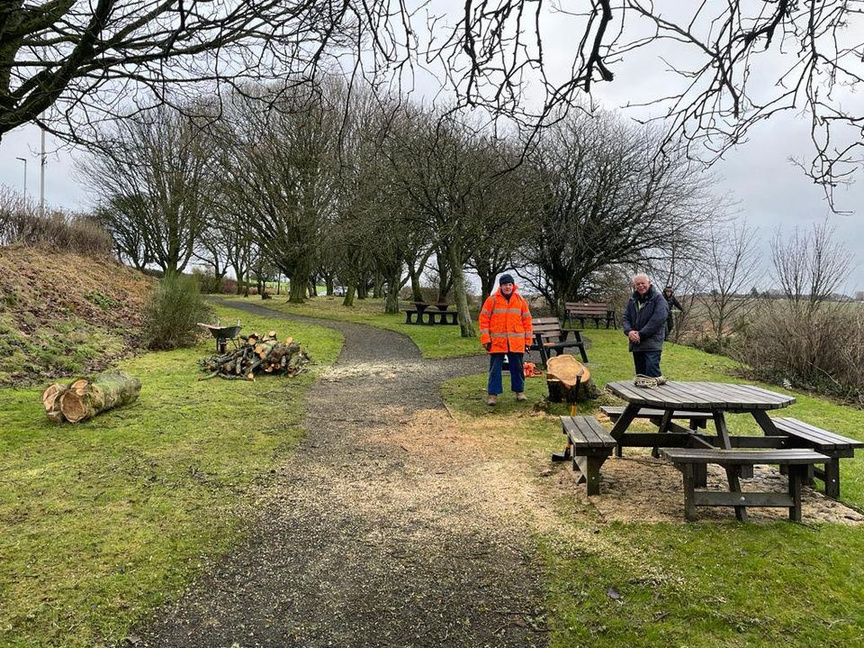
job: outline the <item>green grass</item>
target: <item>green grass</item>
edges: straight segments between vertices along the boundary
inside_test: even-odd
[[[792,646],[820,648],[864,645],[864,529],[854,525],[770,523],[702,523],[658,524],[598,522],[587,507],[562,497],[552,503],[561,519],[560,532],[538,534],[537,540],[546,570],[548,616],[553,648],[689,646],[703,648]],[[484,403],[485,376],[471,376],[449,381],[443,389],[450,410],[467,419],[486,417],[489,426],[520,437],[531,449],[544,454],[562,450],[563,444],[557,416],[569,413],[567,404],[548,404],[549,417],[525,417],[524,408],[505,397],[493,413]],[[666,345],[662,363],[664,374],[678,380],[739,382],[733,361],[677,345]],[[853,438],[864,439],[864,411],[794,392],[797,403],[777,414],[794,416]],[[621,332],[590,329],[589,368],[598,385],[633,377],[632,361]],[[841,500],[854,507],[864,509],[864,457],[841,460]],[[728,416],[729,428],[736,433],[759,433],[749,416]],[[528,378],[525,388],[531,402],[540,402],[546,393],[545,380]],[[600,405],[616,402],[606,393],[593,403],[579,405],[580,414],[596,413]],[[786,392],[770,384],[766,388]]]
[[[864,535],[859,530],[837,525],[808,526],[779,522],[770,524],[629,524],[593,525],[584,545],[548,536],[541,538],[541,553],[546,561],[553,647],[615,647],[696,646],[701,647],[860,646],[864,640],[864,562],[859,559],[864,546]],[[571,525],[583,526],[585,522],[570,520]]]
[[[294,448],[300,436],[304,394],[320,367],[333,362],[341,346],[341,336],[328,329],[243,315],[244,332],[275,329],[281,338],[293,334],[316,362],[309,373],[290,379],[264,376],[254,382],[202,380],[197,360],[214,352],[212,338],[192,349],[148,354],[124,363],[119,367],[143,380],[141,394],[137,402],[79,425],[49,423],[39,399],[42,388],[0,391],[0,527],[0,646],[85,646],[122,639],[130,625],[179,591],[212,558],[236,544],[245,529],[239,508],[268,477],[270,470]],[[237,312],[220,310],[221,317],[231,319]]]
[[[212,560],[243,537],[239,508],[298,441],[303,392],[315,376],[246,382],[200,381],[195,360],[212,350],[212,339],[193,350],[150,354],[124,364],[122,368],[142,378],[144,387],[137,403],[77,426],[50,424],[42,413],[37,390],[0,390],[0,525],[0,646],[86,646],[121,639],[129,625],[175,594]],[[556,530],[536,534],[545,575],[548,619],[552,648],[643,646],[737,647],[785,645],[816,648],[864,645],[864,534],[859,526],[803,523],[602,523],[590,507],[562,495],[547,503],[561,523]],[[557,415],[568,413],[566,404],[549,404],[544,416],[504,398],[492,412],[484,403],[485,375],[450,380],[443,388],[445,400],[457,419],[475,427],[499,430],[528,453],[541,456],[563,447]],[[408,334],[428,358],[477,354],[480,341],[460,338],[458,326],[406,326],[401,315],[385,315],[380,301],[366,300],[347,310],[338,299],[320,298],[302,306],[288,305],[277,299],[256,303],[285,312],[366,323]],[[663,353],[663,373],[680,380],[737,381],[734,361],[671,344]],[[597,384],[632,377],[632,360],[620,331],[588,330],[590,369]],[[864,438],[864,412],[797,393],[797,403],[782,412],[855,438]],[[273,329],[302,341],[317,362],[330,363],[338,352],[340,339],[328,330],[242,315],[244,328]],[[864,509],[864,459],[842,460],[842,500]],[[530,378],[527,383],[529,398],[537,404],[547,392],[544,379]],[[758,433],[747,417],[728,417],[735,433]],[[615,399],[605,395],[579,412],[588,413]],[[219,310],[223,321],[234,321],[235,311]]]

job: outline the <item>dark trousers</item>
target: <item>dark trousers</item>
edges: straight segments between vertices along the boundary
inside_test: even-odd
[[[634,351],[633,356],[636,374],[647,375],[645,376],[656,377],[663,375],[660,369],[660,362],[662,350],[654,351]]]
[[[490,353],[490,360],[487,393],[491,395],[497,395],[503,392],[502,370],[505,357],[508,359],[509,364],[510,382],[512,391],[516,393],[520,393],[524,391],[524,382],[523,353],[507,352],[509,353]]]

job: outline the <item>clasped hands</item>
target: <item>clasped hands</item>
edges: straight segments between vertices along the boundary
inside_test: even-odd
[[[628,334],[628,338],[630,342],[637,343],[637,345],[640,341],[640,337],[639,332],[635,330],[631,330]]]

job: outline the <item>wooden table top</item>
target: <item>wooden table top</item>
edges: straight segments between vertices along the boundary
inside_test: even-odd
[[[664,385],[648,388],[636,387],[631,380],[607,383],[606,389],[615,395],[632,404],[663,409],[724,410],[767,410],[787,407],[795,402],[795,398],[751,385],[728,383],[702,382],[684,382],[670,381]]]

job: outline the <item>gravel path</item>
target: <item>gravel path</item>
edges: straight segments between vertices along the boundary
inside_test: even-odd
[[[309,390],[304,441],[258,506],[249,540],[224,559],[176,604],[161,610],[147,626],[135,632],[136,645],[158,647],[369,647],[373,646],[522,647],[548,645],[538,566],[526,523],[487,503],[501,499],[495,491],[485,492],[479,461],[472,461],[469,450],[454,442],[444,456],[425,453],[423,435],[435,435],[440,445],[452,440],[441,426],[450,419],[439,395],[439,384],[450,377],[485,372],[485,357],[440,361],[421,360],[417,347],[404,335],[367,326],[297,317],[342,331],[346,342],[336,364]],[[248,303],[242,308],[274,318],[281,315]]]

